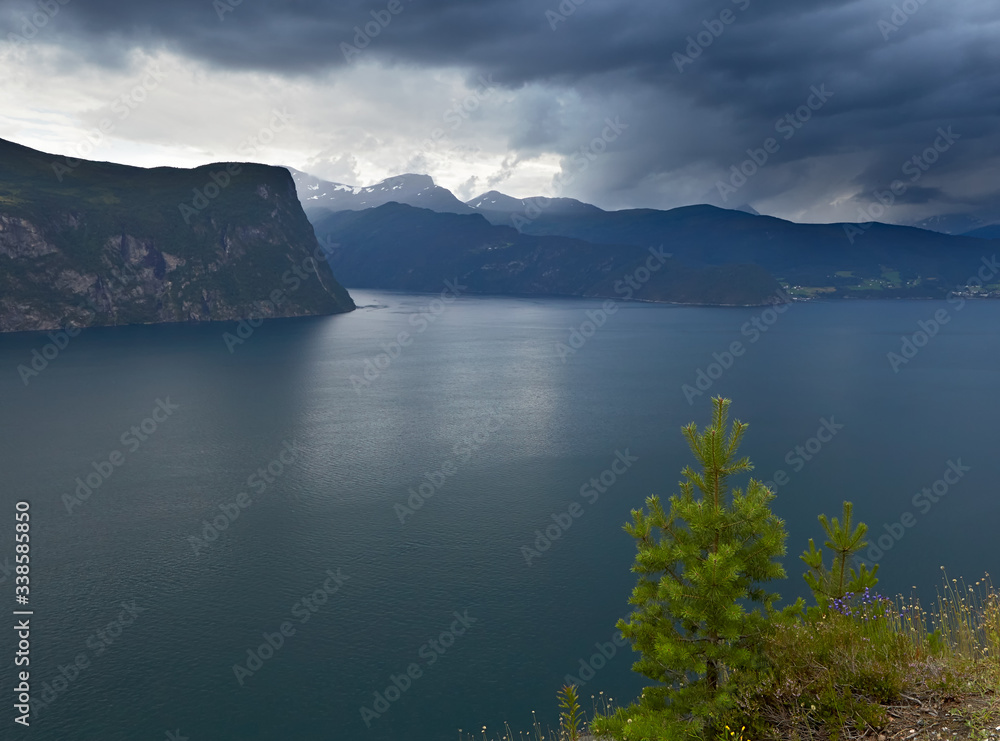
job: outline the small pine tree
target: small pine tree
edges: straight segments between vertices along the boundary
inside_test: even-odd
[[[733,678],[761,667],[763,642],[776,595],[763,590],[761,583],[786,577],[778,559],[785,554],[786,533],[783,522],[769,509],[775,495],[760,482],[750,478],[745,491],[728,488],[731,476],[752,470],[750,459],[734,457],[748,425],[735,421],[727,433],[728,399],[716,397],[711,425],[700,434],[693,422],[681,430],[703,471],[685,467],[679,495],[671,496],[667,513],[656,495],[648,497],[645,510],[632,511],[633,522],[624,527],[637,541],[638,554],[632,570],[640,575],[629,602],[636,607],[628,621],[620,620],[617,627],[641,656],[632,669],[662,685],[646,688],[639,703],[594,720],[594,733],[626,739],[683,739],[721,733],[726,714],[734,707]]]
[[[841,599],[848,593],[861,593],[867,588],[873,588],[877,583],[878,564],[869,572],[865,564],[861,564],[860,569],[848,568],[848,564],[855,554],[867,547],[868,543],[863,539],[869,527],[863,522],[852,527],[853,503],[846,500],[843,504],[843,524],[835,517],[829,520],[823,513],[817,517],[828,537],[824,545],[833,552],[831,565],[828,569],[823,562],[823,552],[817,549],[813,540],[809,539],[809,548],[800,557],[811,569],[803,575],[819,605],[824,610],[831,599]]]

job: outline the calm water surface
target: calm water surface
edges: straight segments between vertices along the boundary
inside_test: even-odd
[[[193,740],[248,739],[456,739],[458,729],[530,729],[532,711],[554,725],[557,687],[614,636],[613,623],[627,611],[634,545],[620,527],[650,493],[671,495],[690,456],[678,429],[689,421],[708,422],[710,395],[732,397],[732,414],[751,424],[744,447],[762,480],[778,481],[775,507],[789,529],[788,581],[776,587],[788,598],[804,593],[799,556],[809,537],[820,538],[817,513],[836,514],[845,498],[890,548],[867,555],[881,564],[882,590],[933,593],[944,564],[951,575],[977,578],[998,565],[997,441],[1000,303],[858,302],[793,304],[784,314],[762,317],[761,310],[622,305],[571,355],[556,351],[602,305],[595,301],[464,297],[446,307],[419,295],[354,290],[360,309],[349,316],[266,322],[230,352],[223,334],[235,325],[132,327],[84,331],[24,385],[17,369],[49,341],[43,332],[0,336],[0,449],[3,455],[0,564],[13,562],[14,501],[32,502],[31,678],[34,696],[46,702],[31,722],[34,739],[156,740],[177,732]],[[628,700],[643,686],[620,649],[581,691]],[[942,307],[951,319],[897,374],[886,357]],[[13,605],[13,577],[0,574],[4,604]],[[6,659],[0,685],[11,690],[14,669]],[[708,392],[693,396],[700,369]],[[16,648],[10,634],[1,645],[8,658]],[[545,529],[560,536],[543,551]],[[429,499],[407,501],[422,486]],[[908,512],[912,527],[893,526]],[[754,317],[767,329],[753,337]],[[737,340],[741,356],[724,355]]]

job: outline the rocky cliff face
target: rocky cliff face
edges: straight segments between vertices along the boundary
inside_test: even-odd
[[[142,323],[233,320],[256,317],[285,317],[336,313],[353,310],[354,302],[333,276],[300,205],[291,176],[285,169],[251,164],[216,164],[190,170],[170,168],[146,169],[60,158],[0,140],[0,331],[46,330],[64,326],[92,326]]]

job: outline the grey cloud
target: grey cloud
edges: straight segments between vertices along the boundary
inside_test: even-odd
[[[519,116],[506,135],[514,162],[549,150],[570,158],[608,115],[620,115],[632,128],[574,182],[575,193],[611,205],[675,206],[711,198],[714,184],[774,132],[777,121],[805,104],[813,87],[826,85],[835,95],[788,139],[779,139],[781,148],[740,191],[737,201],[770,202],[785,213],[809,211],[802,194],[818,200],[815,213],[854,212],[850,200],[835,208],[829,202],[851,190],[859,203],[899,176],[900,163],[924,150],[939,127],[953,126],[963,137],[908,194],[907,203],[929,214],[941,209],[961,210],[1000,200],[981,170],[1000,153],[1000,51],[994,29],[1000,20],[1000,7],[992,0],[909,0],[893,3],[833,0],[790,5],[786,0],[721,0],[669,3],[658,0],[547,0],[398,0],[401,13],[388,14],[389,1],[245,0],[220,19],[208,0],[177,0],[163,4],[73,0],[43,29],[45,37],[102,65],[122,65],[131,47],[170,49],[215,68],[265,71],[292,77],[351,72],[340,45],[354,42],[356,27],[379,31],[359,52],[358,61],[420,69],[456,67],[467,71],[469,80],[486,73],[515,95]],[[979,191],[956,202],[945,179],[984,182]],[[17,31],[19,2],[0,5],[0,28]],[[325,153],[330,170],[350,174],[345,153]],[[810,181],[822,173],[825,189]]]

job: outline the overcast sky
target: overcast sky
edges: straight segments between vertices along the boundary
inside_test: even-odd
[[[145,166],[191,166],[230,159],[291,165],[324,178],[361,186],[404,172],[424,172],[465,200],[493,188],[518,197],[541,194],[575,197],[608,208],[751,204],[761,212],[799,221],[857,221],[899,180],[881,221],[909,224],[937,214],[970,213],[1000,220],[1000,3],[995,0],[515,0],[171,0],[167,2],[87,0],[0,1],[0,136],[41,150]]]

